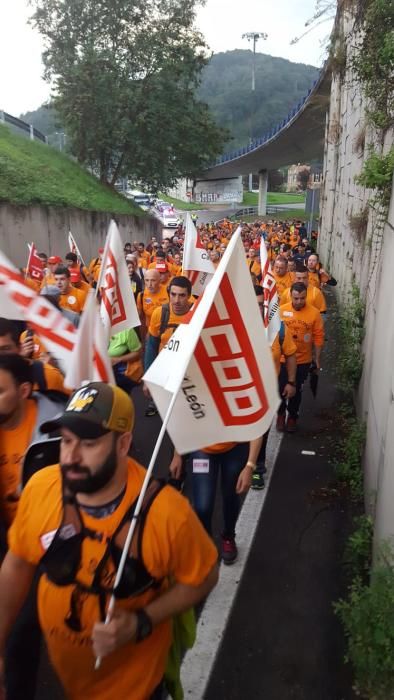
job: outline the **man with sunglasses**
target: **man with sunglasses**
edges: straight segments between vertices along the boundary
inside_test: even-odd
[[[118,387],[93,381],[76,391],[60,417],[43,425],[44,432],[61,431],[60,464],[45,468],[33,476],[25,487],[9,538],[10,548],[0,572],[0,654],[38,566],[42,572],[38,592],[39,617],[51,660],[68,697],[74,700],[125,698],[144,700],[161,697],[161,687],[172,636],[171,619],[204,599],[217,582],[217,552],[185,498],[170,487],[153,480],[148,487],[119,586],[114,591],[114,579],[146,471],[129,456],[134,420],[134,408],[130,397]],[[104,624],[109,597],[114,592],[116,599],[115,609],[109,624]],[[95,671],[95,657],[102,657],[101,667]]]

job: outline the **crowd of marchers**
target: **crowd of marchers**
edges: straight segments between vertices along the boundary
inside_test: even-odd
[[[65,387],[62,368],[27,323],[0,317],[0,512],[2,563],[0,578],[0,698],[32,700],[36,697],[37,678],[44,637],[49,657],[67,697],[76,700],[122,698],[136,700],[158,700],[167,696],[180,697],[179,667],[183,648],[180,640],[193,637],[193,618],[188,612],[207,596],[218,580],[218,558],[227,566],[237,561],[236,526],[243,493],[265,488],[266,452],[269,431],[249,443],[218,442],[182,457],[175,450],[168,471],[168,484],[153,478],[144,499],[120,584],[114,589],[115,575],[144,476],[144,468],[130,457],[135,419],[132,392],[144,390],[146,422],[158,413],[142,377],[195,303],[191,282],[182,267],[185,230],[181,224],[169,239],[124,243],[124,255],[141,325],[112,335],[107,349],[117,385],[92,382],[72,392]],[[241,234],[251,283],[263,318],[266,302],[267,275],[275,281],[280,307],[280,327],[271,345],[281,401],[272,429],[293,434],[299,425],[303,386],[308,376],[318,376],[324,342],[325,286],[337,283],[321,265],[316,250],[317,233],[308,236],[302,221],[242,223]],[[43,269],[39,280],[30,276],[28,270],[20,270],[26,283],[60,310],[77,327],[90,289],[98,287],[104,251],[102,247],[86,266],[76,252],[37,253]],[[197,225],[199,240],[216,269],[237,227],[227,218],[219,223]],[[218,481],[222,498],[222,530],[213,534],[212,521]],[[108,598],[114,591],[117,602],[110,621],[105,622]],[[191,504],[182,494],[185,478],[191,479]],[[267,251],[268,267],[259,259],[262,244]],[[211,535],[221,536],[218,548]],[[96,670],[95,658],[103,659]]]

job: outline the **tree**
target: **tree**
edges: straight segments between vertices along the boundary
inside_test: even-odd
[[[46,49],[43,55],[46,79],[52,82],[54,90],[53,103],[71,140],[72,151],[80,162],[91,167],[103,182],[113,185],[120,176],[127,176],[155,190],[170,186],[181,176],[193,177],[206,168],[222,150],[227,134],[217,127],[210,115],[207,106],[196,98],[196,91],[200,82],[201,72],[207,61],[206,45],[201,34],[194,29],[195,7],[202,0],[32,0],[35,10],[32,20],[44,37]]]
[[[268,174],[268,190],[271,192],[277,192],[281,191],[284,181],[284,176],[282,170],[271,170]]]
[[[303,190],[304,192],[307,188],[310,176],[310,172],[311,170],[309,166],[306,166],[299,168],[297,175],[297,181],[299,189]]]

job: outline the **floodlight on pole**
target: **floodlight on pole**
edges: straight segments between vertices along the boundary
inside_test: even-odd
[[[265,40],[268,38],[268,34],[261,32],[247,32],[242,35],[242,39],[246,39],[253,42],[253,51],[252,74],[252,92],[255,92],[255,64],[256,46],[259,39]]]
[[[265,40],[268,38],[268,34],[264,32],[247,32],[242,35],[242,39],[246,39],[253,42],[252,74],[252,107],[250,121],[250,143],[254,142],[253,141],[253,112],[255,107],[254,103],[255,85],[255,64],[256,46],[259,39]],[[252,191],[253,174],[249,174],[249,191]]]

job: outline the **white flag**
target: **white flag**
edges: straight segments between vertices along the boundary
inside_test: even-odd
[[[6,301],[1,311],[3,315],[10,310],[9,318],[25,320],[29,324],[48,350],[59,363],[62,370],[66,375],[73,367],[75,372],[81,371],[81,377],[87,362],[94,366],[94,374],[91,378],[96,380],[114,382],[112,370],[107,354],[107,344],[99,315],[94,307],[92,307],[99,324],[94,331],[94,352],[87,352],[92,345],[88,341],[89,337],[85,335],[82,342],[79,332],[63,315],[61,311],[25,283],[18,271],[6,257],[0,251],[0,303]],[[81,324],[89,325],[89,315],[85,322],[85,310],[81,319]],[[91,296],[95,304],[94,292],[90,293],[89,309],[91,305]],[[66,385],[75,389],[81,382]],[[82,377],[88,379],[91,377]]]
[[[0,252],[0,290],[1,314],[11,318],[18,318],[27,321],[43,342],[48,351],[59,361],[61,368],[65,371],[70,361],[76,338],[76,328],[63,316],[62,312],[25,283],[18,271],[4,254]],[[5,298],[7,303],[2,303]],[[17,310],[19,315],[14,315]]]
[[[184,244],[183,265],[184,274],[189,278],[192,284],[192,293],[199,296],[203,293],[208,284],[211,280],[216,269],[210,259],[209,253],[202,244],[197,230],[191,218],[190,214],[187,214],[186,220]]]
[[[100,313],[108,337],[124,330],[128,330],[136,326],[141,325],[130,281],[122,243],[119,232],[115,222],[111,220],[105,245],[98,284],[101,295]]]
[[[108,352],[106,334],[100,316],[98,303],[94,291],[90,289],[76,336],[76,340],[73,353],[64,380],[65,386],[71,389],[76,389],[86,381],[100,381],[115,384],[112,366],[108,356]]]
[[[239,228],[230,243],[211,282],[192,313],[189,324],[181,324],[146,373],[144,379],[162,417],[166,414],[173,392],[178,394],[168,425],[168,432],[178,452],[182,454],[217,443],[230,441],[243,442],[259,437],[268,429],[279,403],[276,373],[247,266]]]
[[[69,231],[68,238],[68,240],[70,252],[74,253],[77,255],[79,264],[85,265],[83,258],[76,242],[71,232],[72,231]]]
[[[264,291],[264,310],[263,319],[267,334],[269,344],[272,345],[280,329],[281,322],[279,308],[279,298],[277,292],[276,282],[270,267],[264,239],[262,235],[260,245],[260,258],[262,279],[261,284]]]

